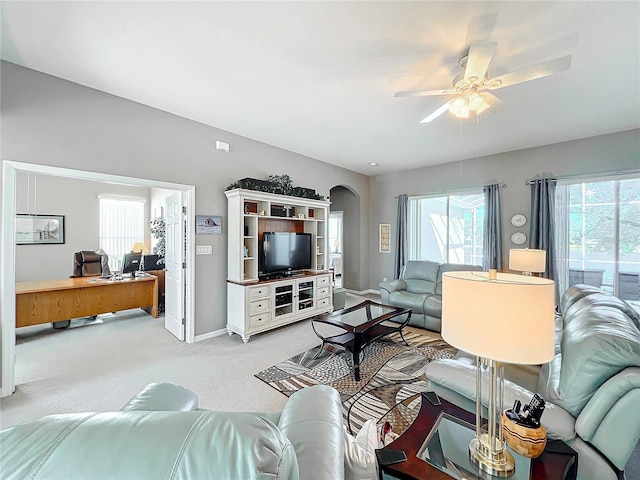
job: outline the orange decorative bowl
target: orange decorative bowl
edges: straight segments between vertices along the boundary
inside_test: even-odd
[[[517,453],[526,457],[535,458],[542,454],[546,445],[546,429],[542,425],[537,428],[533,428],[519,424],[508,418],[506,414],[507,410],[502,412],[502,425],[504,438],[509,446]]]

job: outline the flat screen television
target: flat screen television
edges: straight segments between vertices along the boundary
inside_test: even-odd
[[[266,275],[281,274],[285,274],[299,270],[310,269],[312,265],[312,249],[311,245],[312,235],[308,233],[278,232],[264,232],[263,238],[262,259],[262,270]]]
[[[122,273],[130,273],[138,271],[140,267],[142,257],[142,253],[135,253],[126,253],[123,258],[123,262]]]

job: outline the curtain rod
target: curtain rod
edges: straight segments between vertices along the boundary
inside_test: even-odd
[[[596,173],[579,175],[574,175],[556,176],[548,177],[554,180],[576,179],[576,180],[592,178],[612,176],[633,174],[640,173],[640,170],[634,169],[635,170],[617,171],[612,171]],[[524,182],[525,185],[531,185],[531,183],[538,179],[534,178],[533,179],[529,179]]]
[[[461,194],[467,192],[473,191],[477,191],[479,187],[471,187],[464,189],[459,190],[439,191],[426,193],[416,194],[406,194],[410,197],[414,197],[425,196],[440,194]],[[504,182],[498,185],[501,188],[506,188],[507,186]],[[398,197],[397,195],[392,198],[397,199]],[[489,185],[483,185],[482,189],[483,188]]]

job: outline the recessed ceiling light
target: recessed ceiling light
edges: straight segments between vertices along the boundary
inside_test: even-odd
[[[377,166],[379,165],[375,162],[371,162],[370,161],[369,166]]]

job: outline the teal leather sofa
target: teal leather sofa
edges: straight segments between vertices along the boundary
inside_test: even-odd
[[[442,300],[442,273],[450,271],[483,271],[481,266],[446,263],[442,264],[429,261],[408,261],[403,268],[399,279],[383,282],[379,284],[381,300],[383,304],[412,309],[410,325],[438,332],[441,332]]]
[[[344,439],[342,410],[338,391],[328,386],[316,386],[300,390],[292,395],[281,412],[271,414],[205,411],[197,409],[197,397],[185,388],[170,383],[157,383],[148,386],[117,412],[52,415],[18,425],[0,432],[0,451],[2,455],[0,473],[1,479],[144,479],[227,480],[276,479],[291,480],[302,479],[335,480],[344,478]]]
[[[505,381],[504,402],[505,408],[510,408],[516,399],[527,405],[535,390],[547,403],[541,420],[550,438],[563,440],[578,453],[578,479],[618,480],[640,438],[640,317],[627,303],[595,287],[586,285],[574,285],[566,291],[559,306],[561,314],[556,319],[556,355],[552,361],[538,368],[505,365],[505,377],[514,381]],[[431,361],[425,371],[431,389],[441,396],[470,411],[475,412],[475,359],[464,352],[459,352],[455,359]],[[536,374],[537,378],[527,379],[526,374]],[[534,385],[527,389],[523,384]]]

